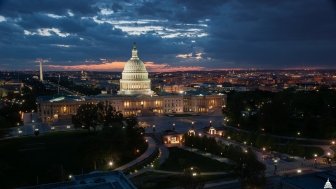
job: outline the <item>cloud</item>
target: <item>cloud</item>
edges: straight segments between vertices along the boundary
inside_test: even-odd
[[[6,18],[5,17],[0,15],[0,22],[5,22],[6,20]]]
[[[130,49],[133,42],[137,42],[141,58],[145,61],[155,62],[155,66],[167,66],[161,69],[174,69],[179,67],[183,69],[211,69],[248,67],[259,68],[313,67],[334,67],[336,59],[336,20],[335,7],[331,6],[334,1],[299,0],[295,1],[289,0],[218,0],[208,1],[204,0],[166,1],[159,0],[139,1],[82,0],[80,1],[54,0],[38,1],[6,0],[0,2],[0,50],[0,66],[4,65],[8,68],[17,69],[29,69],[36,58],[48,58],[52,64],[77,69],[71,66],[81,65],[88,60],[95,64],[101,64],[100,59],[127,61],[130,55]]]
[[[187,59],[191,59],[189,58],[198,60],[202,59],[202,53],[190,53],[188,54],[179,54],[175,56],[178,58]]]
[[[33,31],[33,32],[26,30],[24,30],[24,34],[27,35],[32,35],[49,36],[56,35],[62,37],[66,37],[70,35],[70,33],[61,32],[58,28],[40,28],[36,30],[36,32]]]
[[[50,13],[45,14],[49,17],[57,19],[65,18],[65,16],[62,16]]]

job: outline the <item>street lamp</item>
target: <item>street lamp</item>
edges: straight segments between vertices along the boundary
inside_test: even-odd
[[[334,140],[330,142],[332,143],[330,144],[335,145],[335,141]]]
[[[108,165],[110,169],[113,165],[113,161],[109,161],[108,164]]]
[[[303,172],[302,171],[301,169],[297,169],[297,173],[299,174]]]
[[[318,156],[315,152],[314,157],[314,166],[316,166],[317,162],[317,156]]]
[[[278,160],[276,159],[274,159],[274,175],[276,175],[277,170],[277,166]]]

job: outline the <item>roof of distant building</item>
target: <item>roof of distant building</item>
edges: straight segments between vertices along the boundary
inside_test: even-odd
[[[73,176],[71,180],[67,182],[52,183],[48,184],[39,185],[39,186],[24,187],[21,189],[31,189],[35,188],[44,189],[61,189],[59,188],[66,189],[136,189],[136,188],[125,176],[122,172],[118,171],[110,171],[108,172],[93,172],[88,174]]]

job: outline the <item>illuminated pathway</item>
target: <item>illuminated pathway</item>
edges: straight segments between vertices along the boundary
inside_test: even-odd
[[[150,137],[145,137],[146,141],[147,139],[148,146],[147,150],[140,156],[134,160],[122,166],[115,169],[115,170],[119,170],[122,171],[134,166],[135,165],[139,163],[140,163],[148,158],[154,153],[157,148],[157,145],[154,140]]]

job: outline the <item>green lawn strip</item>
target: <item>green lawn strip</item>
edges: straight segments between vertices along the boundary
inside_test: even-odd
[[[162,170],[173,171],[177,171],[181,172],[182,171],[186,168],[193,167],[191,166],[198,167],[201,171],[202,172],[218,172],[229,171],[230,167],[230,166],[226,164],[195,153],[191,152],[178,148],[169,148],[169,158],[158,168]]]
[[[314,154],[317,154],[319,156],[323,155],[324,153],[323,149],[319,147],[309,146],[301,146],[297,145],[293,147],[291,147],[287,145],[278,145],[280,146],[276,146],[275,149],[271,149],[273,150],[280,153],[285,153],[291,155],[300,157],[313,158],[314,156]]]
[[[138,189],[155,189],[159,188],[162,189],[175,187],[180,186],[182,182],[183,176],[179,175],[173,175],[157,173],[148,172],[131,179]],[[205,183],[207,182],[214,181],[218,181],[231,180],[236,178],[232,175],[214,175],[210,176],[200,176],[200,180]]]

